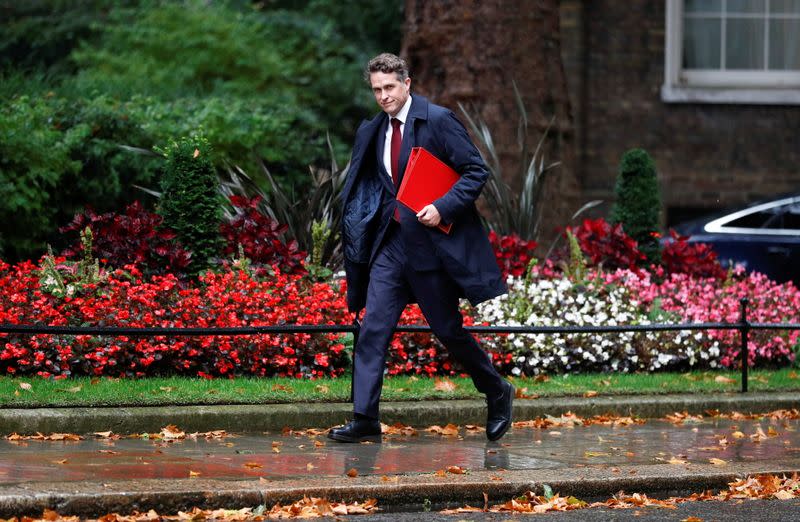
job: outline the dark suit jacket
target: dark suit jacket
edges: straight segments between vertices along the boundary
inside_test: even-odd
[[[384,139],[389,119],[383,112],[362,123],[357,132],[348,173],[342,193],[343,209],[343,240],[349,309],[356,312],[364,307],[369,276],[369,266],[377,251],[396,207],[400,209],[400,233],[408,254],[410,268],[416,270],[443,270],[452,277],[473,305],[503,294],[507,290],[494,255],[474,204],[490,174],[478,151],[470,139],[465,128],[450,110],[431,103],[422,96],[412,94],[412,102],[405,125],[399,163],[402,180],[412,147],[423,147],[455,170],[461,177],[446,195],[433,202],[444,222],[454,224],[449,235],[419,223],[414,213],[395,201],[395,188],[383,164]]]

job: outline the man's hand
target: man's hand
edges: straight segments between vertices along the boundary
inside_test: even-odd
[[[429,227],[434,227],[439,225],[441,221],[441,217],[438,211],[434,205],[430,204],[424,207],[416,216],[421,223]]]

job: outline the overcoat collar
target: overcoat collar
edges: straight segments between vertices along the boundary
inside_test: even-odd
[[[356,178],[365,154],[372,150],[377,152],[379,170],[386,175],[380,175],[388,189],[393,193],[395,189],[383,167],[382,162],[385,132],[388,126],[389,118],[385,111],[377,114],[370,120],[364,122],[356,135],[356,145],[353,150],[350,167],[354,169],[350,174],[343,189],[343,195],[346,200]],[[401,180],[408,162],[411,150],[415,145],[415,120],[427,120],[429,102],[427,98],[416,94],[412,96],[412,101],[405,126],[399,162]],[[369,147],[375,140],[375,148]]]

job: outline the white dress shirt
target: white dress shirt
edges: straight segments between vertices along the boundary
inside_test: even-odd
[[[390,121],[386,131],[385,138],[383,158],[383,162],[390,179],[392,175],[391,170],[391,141],[393,129]],[[397,118],[401,123],[400,128],[401,138],[404,134],[405,124],[411,104],[411,97],[410,94],[405,103],[398,113],[394,118]],[[391,120],[392,116],[388,116]]]

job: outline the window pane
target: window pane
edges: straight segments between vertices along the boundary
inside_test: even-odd
[[[770,5],[770,13],[789,13],[800,14],[800,0],[771,0]]]
[[[800,19],[789,19],[785,20],[770,20],[769,48],[769,69],[774,70],[800,70]]]
[[[710,18],[685,18],[683,49],[683,67],[687,69],[721,69],[721,48],[720,44],[721,34],[721,20]]]
[[[686,0],[685,5],[685,12],[698,12],[717,13],[721,13],[722,7],[722,0]]]
[[[765,13],[766,9],[766,4],[765,0],[728,0],[727,7],[727,13]]]
[[[764,69],[764,19],[745,19],[729,18],[727,22],[726,47],[726,69]]]

